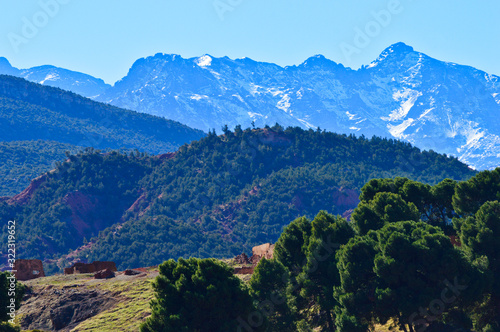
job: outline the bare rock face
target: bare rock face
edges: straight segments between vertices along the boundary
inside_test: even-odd
[[[19,311],[20,323],[23,330],[39,329],[49,331],[69,331],[83,321],[98,314],[103,311],[108,309],[115,305],[117,301],[113,293],[84,287],[75,287],[58,289],[49,287],[43,289],[39,289],[28,295]]]
[[[11,205],[14,204],[23,205],[28,203],[32,197],[37,188],[39,188],[47,179],[47,175],[43,175],[31,181],[30,185],[24,190],[20,193],[7,200],[7,203]]]
[[[348,221],[352,220],[351,219],[352,214],[354,210],[355,209],[350,209],[343,212],[342,217],[346,219]]]
[[[352,189],[340,188],[335,192],[334,192],[332,196],[332,200],[334,205],[341,210],[345,210],[356,207],[359,203],[359,191]]]
[[[261,258],[271,259],[273,258],[274,248],[274,244],[268,243],[266,243],[252,248],[252,252],[253,256],[257,256]]]
[[[273,258],[274,249],[275,245],[270,243],[266,243],[252,248],[252,256],[248,257],[245,253],[240,254],[234,258],[235,263],[243,265],[247,265],[248,266],[236,267],[234,270],[234,274],[253,274],[255,268],[262,258],[271,259]]]
[[[91,195],[85,194],[79,191],[74,191],[66,194],[62,201],[66,205],[71,209],[71,224],[80,236],[84,237],[87,234],[97,231],[100,227],[99,225],[104,224],[101,220],[95,218],[93,212],[97,210],[100,203],[98,198]]]
[[[42,260],[35,259],[31,260],[17,259],[15,262],[14,267],[16,279],[24,281],[33,279],[45,276],[43,266]]]

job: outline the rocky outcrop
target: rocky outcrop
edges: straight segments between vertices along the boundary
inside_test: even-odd
[[[275,245],[270,243],[266,243],[261,245],[253,247],[252,250],[252,256],[248,257],[245,253],[240,254],[234,258],[234,262],[244,266],[234,268],[234,274],[253,274],[255,268],[260,261],[260,260],[264,258],[269,259],[273,259],[274,249]]]
[[[450,236],[449,237],[451,242],[453,246],[458,247],[462,246],[461,245],[460,238],[456,236],[452,235]]]
[[[275,245],[270,243],[266,243],[258,246],[253,247],[252,250],[253,257],[257,257],[261,258],[259,260],[262,258],[271,259],[273,258],[274,248]]]
[[[27,330],[38,329],[46,331],[69,331],[75,327],[81,322],[106,310],[114,306],[119,301],[114,293],[97,289],[92,289],[85,287],[73,287],[53,288],[48,286],[43,289],[36,289],[27,295],[19,311],[20,323],[23,330]]]
[[[117,270],[115,262],[105,261],[95,261],[91,263],[76,263],[72,266],[64,269],[64,274],[73,274],[90,273],[94,273],[98,271],[109,269],[111,271],[116,272]]]
[[[32,197],[34,193],[47,179],[47,175],[43,175],[38,177],[31,181],[30,185],[20,193],[14,196],[6,201],[7,203],[12,205],[14,204],[23,205],[28,203]]]
[[[24,281],[39,278],[45,276],[42,261],[37,259],[29,260],[21,259],[17,259],[15,262],[14,267],[16,279],[19,280]]]
[[[124,271],[124,275],[130,276],[132,275],[136,275],[144,273],[138,270],[132,269],[128,269]]]
[[[94,216],[95,210],[99,203],[98,199],[90,195],[87,195],[79,191],[75,191],[67,194],[63,199],[63,203],[70,207],[72,213],[71,218],[71,223],[78,233],[82,237],[92,232],[96,232],[98,229],[98,225],[92,225],[91,222],[92,221],[96,224],[100,224]]]
[[[259,138],[260,142],[267,145],[276,146],[289,146],[292,144],[291,140],[284,135],[267,129],[264,129],[259,136]]]
[[[352,214],[354,210],[355,209],[349,209],[347,210],[342,213],[342,218],[344,218],[348,221],[352,220],[351,219]]]
[[[145,192],[143,192],[132,205],[128,208],[126,212],[138,212],[141,210],[141,206],[143,202],[145,202],[147,197]]]
[[[177,152],[169,152],[171,153],[166,153],[158,155],[157,158],[162,161],[168,160],[174,158],[176,156]]]

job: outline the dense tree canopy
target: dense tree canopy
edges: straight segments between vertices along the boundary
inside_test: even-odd
[[[160,275],[154,280],[153,287],[157,298],[151,302],[152,314],[141,327],[142,332],[167,332],[196,331],[200,332],[225,331],[235,331],[244,319],[250,315],[254,310],[250,296],[237,277],[232,275],[232,270],[224,264],[213,259],[202,259],[192,258],[185,260],[181,258],[177,262],[170,260],[159,266]]]
[[[174,158],[167,160],[141,181],[146,196],[136,212],[128,214],[120,229],[104,230],[88,255],[90,259],[111,259],[126,267],[136,264],[150,265],[167,258],[194,255],[201,257],[228,257],[239,254],[242,250],[249,252],[252,246],[277,240],[287,222],[301,216],[312,218],[322,209],[335,214],[340,214],[356,206],[358,190],[372,177],[390,177],[399,175],[435,185],[447,176],[457,180],[465,179],[475,173],[455,160],[430,152],[421,152],[407,144],[385,139],[356,137],[296,128],[283,128],[276,126],[272,128],[227,132],[219,137],[211,132],[207,138],[181,148]],[[410,160],[416,155],[421,155],[418,167],[410,171],[393,158],[394,153]],[[145,253],[137,252],[134,242],[140,243]],[[165,242],[172,243],[171,247],[166,247]]]
[[[83,260],[114,260],[121,269],[159,264],[168,258],[189,257],[232,257],[261,243],[277,241],[286,223],[301,216],[313,218],[321,209],[338,215],[357,206],[359,190],[366,182],[375,177],[392,177],[398,175],[434,185],[446,177],[462,181],[476,173],[457,160],[431,152],[421,151],[406,143],[386,139],[349,136],[318,131],[275,126],[271,128],[228,131],[223,135],[217,136],[213,132],[201,140],[181,147],[175,154],[148,156],[141,154],[105,153],[91,150],[75,155],[59,165],[21,201],[1,203],[0,214],[18,221],[23,240],[20,244],[22,258],[57,258],[84,244],[84,239],[92,242],[91,248],[79,253]],[[418,156],[419,164],[410,169],[401,166],[401,160],[411,160]],[[401,157],[396,161],[393,154],[397,154]]]
[[[454,225],[458,232],[463,249],[472,256],[472,259],[480,266],[482,266],[487,276],[487,280],[485,292],[486,299],[480,310],[477,310],[477,315],[479,322],[478,326],[483,327],[488,325],[496,331],[500,331],[500,201],[486,201],[474,215],[461,219],[454,219]]]
[[[276,310],[269,313],[269,331],[279,330],[280,323],[292,321],[296,330],[361,331],[373,330],[377,324],[388,324],[406,331],[455,331],[459,330],[500,331],[500,255],[500,203],[496,198],[500,192],[496,177],[497,171],[484,171],[464,183],[446,179],[432,186],[402,178],[370,180],[361,190],[361,202],[354,212],[350,223],[321,211],[312,221],[302,216],[286,227],[276,244],[274,259],[261,264],[251,285],[253,294],[267,294],[263,297],[271,298],[270,290],[278,290],[287,297],[280,306],[271,306]],[[335,239],[339,246],[324,245],[325,238]],[[278,271],[287,278],[280,278],[270,271]],[[452,217],[455,234],[450,224]]]
[[[266,331],[273,332],[296,332],[293,320],[294,314],[293,310],[288,302],[287,295],[287,288],[290,278],[290,273],[284,265],[275,259],[269,260],[264,258],[260,261],[255,270],[249,283],[251,294],[257,308],[263,312],[267,318],[269,325]]]
[[[473,216],[485,202],[490,201],[500,200],[500,167],[492,171],[484,171],[479,173],[469,180],[459,183],[456,189],[456,195],[453,196],[453,207],[459,216]]]

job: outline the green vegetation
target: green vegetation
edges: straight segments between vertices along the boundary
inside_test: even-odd
[[[32,83],[20,78],[0,74],[0,168],[0,196],[17,194],[29,184],[29,180],[51,169],[54,162],[63,160],[65,151],[76,152],[82,147],[90,147],[102,149],[117,149],[136,150],[155,154],[173,151],[185,143],[206,136],[202,131],[192,129],[177,122],[158,117],[126,110],[96,102],[64,90]]]
[[[31,295],[29,303],[22,305],[16,316],[16,322],[25,329],[33,323],[33,314],[37,318],[52,310],[58,314],[62,313],[58,310],[63,303],[68,310],[74,309],[79,314],[73,316],[72,322],[65,321],[66,325],[71,323],[71,331],[78,332],[90,331],[99,332],[117,331],[124,332],[138,332],[141,323],[151,314],[150,302],[154,297],[152,285],[154,278],[159,273],[150,268],[146,273],[141,273],[140,275],[126,276],[119,272],[115,278],[107,279],[94,279],[93,274],[57,275],[35,279],[23,282],[30,290]],[[80,294],[84,300],[80,302],[61,302],[61,297],[74,292]],[[38,326],[32,326],[44,331],[50,331],[50,316],[38,320]],[[104,299],[113,298],[113,304],[105,307],[91,306],[84,304],[91,302],[98,304],[100,296]],[[97,298],[87,296],[98,293]]]
[[[155,160],[140,153],[121,154],[114,152],[103,154],[97,153],[90,148],[75,156],[69,156],[69,162],[57,163],[57,171],[46,174],[43,184],[37,188],[28,204],[22,204],[11,206],[6,203],[1,203],[0,214],[3,220],[17,220],[16,237],[24,241],[18,245],[18,251],[23,253],[24,257],[46,259],[48,255],[64,252],[87,239],[98,233],[100,229],[107,227],[119,222],[123,211],[133,203],[136,198],[137,190],[136,186],[138,181],[152,169]],[[8,235],[5,228],[1,239]]]
[[[477,265],[481,267],[485,274],[485,284],[484,299],[481,305],[474,312],[474,317],[478,322],[478,326],[484,328],[485,331],[500,331],[500,202],[497,200],[493,201],[485,201],[473,216],[461,218],[455,218],[453,222],[461,241],[464,252],[470,255],[472,261]],[[484,179],[478,178],[463,185],[466,186],[479,182],[483,185],[492,185],[481,181]],[[494,171],[484,175],[494,175],[497,179],[500,174],[500,167]],[[484,196],[475,196],[480,202],[493,197],[487,194]],[[495,182],[497,192],[495,196],[500,195],[499,182]],[[456,200],[462,209],[464,200]],[[473,195],[466,195],[470,197]]]
[[[97,332],[120,331],[138,331],[141,323],[151,312],[149,303],[153,297],[152,279],[140,278],[133,280],[121,280],[119,281],[111,279],[106,282],[99,285],[98,288],[118,294],[122,300],[113,307],[81,323],[71,331],[78,332],[90,331]]]
[[[16,327],[12,326],[8,321],[14,319],[15,317],[10,315],[13,311],[19,309],[21,301],[25,292],[26,288],[23,284],[17,282],[11,273],[7,272],[0,272],[0,331],[11,332],[21,331]]]
[[[362,188],[360,196],[360,203],[353,212],[352,217],[354,227],[361,234],[365,234],[370,230],[380,229],[385,223],[394,221],[409,220],[417,221],[422,220],[432,225],[442,228],[447,234],[454,233],[451,223],[452,218],[456,213],[452,204],[453,199],[457,200],[454,195],[457,182],[448,178],[433,186],[408,179],[408,178],[397,177],[393,179],[372,179]]]
[[[148,279],[136,278],[128,283],[123,280],[99,281],[86,287],[98,287],[127,298],[77,326],[75,331],[98,330],[133,330],[141,322],[141,331],[337,331],[341,332],[372,331],[500,331],[499,283],[500,277],[500,203],[496,198],[500,193],[500,167],[493,171],[483,171],[466,181],[458,182],[446,179],[432,186],[404,178],[372,179],[361,189],[361,203],[352,214],[365,218],[352,221],[321,211],[311,220],[304,216],[297,218],[285,227],[275,245],[273,258],[261,260],[247,284],[241,282],[226,263],[211,259],[192,258],[167,261],[159,266],[159,275],[150,288]],[[31,285],[40,287],[44,284],[64,286],[81,283],[82,276],[65,276],[66,282],[59,284],[59,276],[30,281]],[[456,246],[450,237],[456,236],[461,240]],[[146,304],[150,298],[151,310]],[[404,220],[408,217],[418,220]]]
[[[202,259],[192,258],[185,260],[181,258],[178,262],[170,260],[160,265],[159,270],[160,274],[153,283],[156,299],[151,302],[152,314],[141,327],[142,332],[196,331],[202,332],[219,331],[235,331],[239,324],[238,318],[251,314],[255,309],[252,304],[252,300],[247,290],[243,289],[239,279],[233,275],[232,270],[223,263],[212,259]]]
[[[352,223],[322,211],[311,221],[301,216],[285,228],[276,245],[273,259],[260,261],[249,284],[256,305],[269,324],[267,331],[288,331],[306,330],[335,331],[372,331],[383,325],[402,331],[500,331],[499,283],[500,277],[500,204],[496,199],[500,193],[500,167],[493,171],[483,171],[467,181],[457,183],[447,179],[431,187],[405,178],[371,180],[362,188],[360,205],[354,210]],[[455,247],[446,232],[460,237],[461,246]]]
[[[228,131],[220,136],[211,133],[203,139],[181,147],[175,154],[163,156],[151,156],[141,153],[104,153],[89,149],[71,157],[67,162],[58,163],[55,170],[47,174],[25,200],[14,204],[0,203],[0,218],[17,220],[20,241],[18,245],[21,258],[57,258],[91,240],[92,246],[80,253],[80,257],[90,260],[114,260],[120,269],[156,265],[168,259],[182,257],[218,258],[233,257],[243,250],[248,252],[254,245],[277,240],[287,222],[301,216],[312,218],[320,209],[339,214],[356,207],[360,188],[372,178],[402,176],[434,185],[447,177],[457,180],[466,180],[476,173],[457,160],[432,152],[422,152],[408,144],[388,139],[356,137],[296,128],[284,129],[277,125],[271,128]],[[414,205],[419,209],[420,203],[415,201]],[[55,271],[53,266],[47,270]]]
[[[365,182],[374,177],[389,177],[400,175],[433,184],[447,177],[459,180],[468,178],[475,173],[456,160],[431,152],[421,152],[408,144],[376,138],[371,140],[324,132],[275,126],[263,129],[226,131],[226,135],[218,136],[212,133],[202,140],[180,148],[175,157],[161,164],[148,176],[141,181],[141,187],[145,189],[145,197],[139,201],[136,211],[129,211],[119,229],[112,228],[102,231],[92,248],[85,253],[92,260],[112,259],[123,268],[157,264],[167,258],[188,257],[192,256],[221,258],[234,256],[258,244],[276,241],[287,221],[302,215],[312,217],[320,210],[341,213],[356,206],[358,193]]]
[[[370,232],[367,236],[352,239],[338,254],[338,266],[342,282],[336,290],[336,297],[342,305],[341,314],[338,318],[339,326],[355,322],[357,327],[367,328],[374,322],[385,324],[390,320],[402,329],[407,325],[410,331],[412,325],[421,328],[443,314],[469,306],[480,297],[480,273],[467,261],[462,253],[453,247],[448,237],[436,227],[422,222],[401,221],[387,224],[379,230]],[[369,254],[360,262],[353,263],[354,255],[359,254],[359,249]],[[423,317],[419,308],[431,309],[429,317]],[[450,283],[454,283],[457,289],[450,289]],[[433,313],[438,310],[439,314],[432,318]],[[459,298],[453,295],[453,291],[457,292]],[[365,279],[361,284],[360,275]],[[434,307],[433,300],[438,308]]]
[[[2,180],[0,182],[0,196],[12,196],[19,193],[27,187],[31,181],[40,175],[55,168],[55,162],[63,162],[66,158],[65,152],[68,151],[75,154],[83,148],[68,144],[51,141],[35,140],[37,141],[24,141],[0,142],[0,154],[2,162],[0,164],[0,172]]]
[[[39,140],[50,140],[80,146],[104,149],[108,148],[119,149],[137,149],[154,153],[162,153],[174,150],[184,143],[203,137],[205,133],[190,128],[175,121],[122,109],[105,104],[96,102],[70,92],[29,82],[23,79],[0,74],[0,141]]]

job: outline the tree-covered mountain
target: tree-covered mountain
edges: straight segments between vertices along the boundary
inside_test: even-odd
[[[43,86],[10,76],[0,75],[0,141],[7,141],[44,139],[81,146],[90,146],[96,148],[118,148],[137,149],[154,153],[161,153],[174,150],[184,143],[203,137],[205,133],[190,128],[177,122],[157,117],[126,110],[93,101],[73,93],[56,88]]]
[[[136,149],[154,154],[174,151],[183,144],[203,137],[205,133],[190,128],[177,122],[158,117],[126,110],[93,101],[70,92],[29,82],[23,79],[0,74],[0,141],[4,142],[0,150],[2,158],[0,169],[3,181],[1,195],[13,195],[28,185],[27,177],[33,178],[50,169],[54,161],[64,161],[64,150],[75,151],[80,147],[92,147],[102,149]],[[32,156],[27,159],[27,151],[38,150],[39,156]],[[21,140],[24,143],[13,143]]]
[[[34,141],[22,141],[0,142],[0,155],[2,159],[0,163],[0,175],[2,179],[0,182],[0,196],[11,196],[20,192],[28,186],[31,180],[48,171],[55,168],[55,162],[65,160],[67,151],[71,153],[76,153],[83,148],[74,145],[45,140],[38,140]]]
[[[2,219],[14,218],[18,220],[19,254],[26,258],[57,258],[93,239],[79,257],[90,260],[114,260],[120,268],[151,265],[182,256],[213,257],[230,257],[261,243],[276,241],[285,225],[291,220],[303,215],[313,217],[320,209],[339,214],[356,207],[360,188],[371,178],[402,176],[434,185],[447,177],[460,181],[470,177],[476,173],[455,158],[417,149],[409,144],[387,139],[349,136],[319,131],[301,129],[297,127],[284,129],[278,125],[271,128],[243,130],[238,126],[233,133],[226,128],[224,135],[218,136],[212,131],[207,137],[183,146],[175,153],[153,156],[142,154],[101,153],[89,150],[70,157],[68,161],[58,165],[55,171],[45,174],[22,193],[1,204],[0,210]]]

